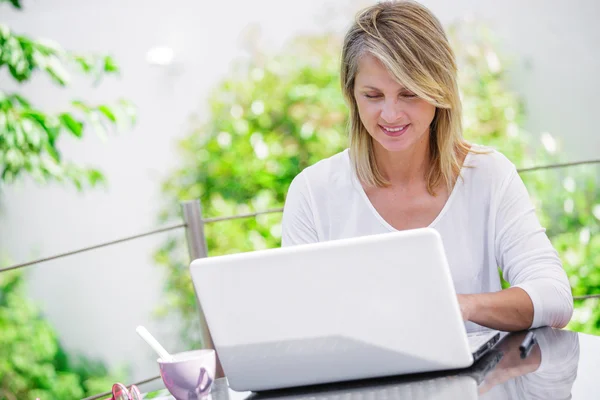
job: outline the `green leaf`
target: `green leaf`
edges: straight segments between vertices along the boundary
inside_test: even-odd
[[[105,178],[101,171],[100,171],[96,169],[91,169],[87,171],[88,179],[89,182],[91,186],[95,186],[100,183],[106,183]]]
[[[61,156],[59,152],[55,146],[49,143],[47,143],[45,147],[45,149],[51,157],[56,163],[60,163],[61,161]]]
[[[8,165],[12,167],[10,168],[17,169],[22,165],[24,161],[23,152],[20,150],[16,148],[12,148],[7,151],[5,159],[7,164]]]
[[[38,124],[33,122],[29,119],[22,118],[16,125],[17,140],[21,147],[25,147],[30,145],[32,150],[39,148],[42,140],[41,130],[42,130]]]
[[[10,29],[6,25],[2,24],[0,24],[0,39],[5,40],[9,37],[10,33]],[[0,52],[0,60],[2,59],[1,54]]]
[[[4,0],[10,2],[14,7],[20,10],[22,9],[22,6],[20,0]]]
[[[29,108],[32,106],[31,105],[25,98],[18,94],[12,94],[10,97],[13,102],[14,105],[15,103],[24,108]]]
[[[43,127],[47,134],[48,140],[53,146],[58,137],[61,132],[61,123],[59,118],[54,116],[50,116],[46,115],[43,123]]]
[[[61,62],[56,56],[51,56],[48,58],[48,62],[45,69],[49,74],[55,82],[62,86],[67,86],[70,80],[70,76]]]
[[[61,57],[65,55],[65,53],[61,46],[57,42],[53,40],[47,39],[40,39],[32,43],[36,48],[42,52],[47,55],[54,55],[58,57]]]
[[[0,133],[3,135],[7,134],[5,132],[7,129],[7,117],[5,112],[1,109],[0,110]],[[1,144],[2,137],[1,135],[0,138],[0,142]]]
[[[115,115],[111,109],[107,106],[105,105],[101,105],[97,107],[98,111],[99,111],[108,119],[112,122],[115,123],[117,122],[117,119]]]
[[[63,113],[58,116],[63,125],[64,126],[77,137],[82,137],[83,124],[74,118],[71,114],[67,113]]]
[[[107,73],[117,73],[119,72],[119,68],[115,61],[112,57],[109,56],[105,56],[104,59],[103,67],[103,71]]]
[[[93,61],[83,56],[73,56],[74,61],[78,64],[83,71],[86,74],[91,72],[93,68]]]
[[[24,118],[28,118],[34,121],[43,126],[45,123],[46,119],[46,115],[39,111],[31,109],[27,109],[21,112],[21,117]]]
[[[80,100],[73,100],[71,104],[75,107],[85,112],[85,113],[89,113],[93,110],[82,101]]]

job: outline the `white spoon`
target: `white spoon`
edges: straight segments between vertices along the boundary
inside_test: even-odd
[[[142,326],[137,326],[136,331],[153,349],[160,357],[164,361],[173,361],[173,358],[165,349],[150,333],[146,328]]]

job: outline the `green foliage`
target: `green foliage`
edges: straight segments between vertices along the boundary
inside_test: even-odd
[[[225,216],[282,206],[289,183],[305,167],[346,147],[346,110],[339,87],[338,62],[340,42],[336,37],[303,37],[288,45],[282,53],[274,56],[256,53],[216,87],[209,99],[210,117],[180,143],[181,165],[165,182],[164,191],[170,202],[161,217],[164,221],[179,216],[179,200],[200,199],[205,217]],[[465,136],[471,141],[492,146],[501,151],[521,168],[556,161],[558,156],[531,142],[531,136],[523,130],[524,108],[518,96],[507,88],[506,72],[489,34],[479,26],[455,25],[448,30],[460,65],[460,88],[463,99]],[[576,294],[598,293],[599,224],[600,209],[593,215],[593,207],[598,208],[599,190],[593,168],[576,167],[571,169],[523,173],[523,177],[538,208],[538,214],[562,257]],[[177,311],[186,323],[181,336],[191,346],[198,346],[197,306],[188,272],[189,262],[183,237],[172,237],[156,252],[156,262],[169,270],[166,284],[167,302],[161,313]],[[210,255],[240,252],[280,246],[281,214],[271,214],[255,218],[206,224],[206,233]],[[571,328],[600,334],[600,314],[594,312],[584,323],[573,322]],[[578,310],[589,314],[594,302],[578,304]],[[559,183],[568,178],[574,180],[577,190],[568,185],[568,191]],[[565,213],[565,202],[572,198],[575,210]]]
[[[54,330],[42,317],[38,308],[25,294],[22,274],[18,272],[0,272],[0,399],[73,399],[106,391],[113,383],[124,376],[124,370],[112,377],[101,362],[67,355],[61,345]],[[124,126],[134,122],[135,110],[129,102],[121,100],[115,105],[91,105],[81,100],[72,101],[70,109],[57,113],[47,113],[37,108],[27,99],[19,93],[0,91],[0,185],[13,182],[25,174],[42,184],[51,181],[67,182],[82,190],[87,185],[93,186],[105,179],[102,172],[94,168],[80,166],[65,160],[57,143],[66,135],[79,140],[89,128],[104,136],[109,128]],[[65,51],[58,44],[43,40],[34,40],[26,36],[16,34],[0,23],[0,73],[5,73],[18,84],[26,83],[36,73],[42,72],[60,87],[67,87],[70,81],[69,69],[74,69],[98,82],[106,75],[120,72],[115,62],[110,56],[86,56]],[[6,2],[18,9],[22,8],[21,0],[0,0],[0,7]]]
[[[519,167],[530,167],[534,165],[545,165],[564,161],[556,151],[556,139],[547,133],[543,134],[547,149],[543,146],[536,146],[531,143],[532,136],[521,128],[525,115],[521,100],[506,87],[506,71],[495,49],[493,37],[483,26],[464,26],[455,26],[450,32],[460,65],[461,77],[460,85],[464,100],[465,122],[465,136],[473,141],[489,145],[500,150]],[[600,186],[597,178],[600,174],[600,166],[580,166],[571,168],[524,172],[520,173],[537,208],[537,215],[562,259],[564,268],[569,276],[574,296],[600,294]],[[576,309],[569,329],[600,335],[600,312],[597,298],[575,302]]]
[[[61,137],[65,134],[80,140],[88,127],[104,137],[108,129],[113,126],[123,127],[135,121],[135,109],[127,100],[119,100],[115,105],[90,105],[81,100],[72,101],[70,110],[54,114],[44,113],[19,94],[0,91],[0,181],[12,182],[25,172],[41,184],[51,180],[71,182],[80,190],[86,184],[93,186],[105,179],[99,170],[92,168],[85,168],[67,161],[62,157],[58,144]],[[80,73],[93,77],[97,83],[105,74],[117,74],[119,70],[114,60],[108,56],[85,56],[64,51],[58,44],[45,40],[33,40],[26,36],[14,34],[7,26],[0,24],[0,71],[5,67],[16,82],[22,83],[30,79],[35,72],[42,71],[57,85],[64,87],[70,83],[69,67],[77,69]]]
[[[209,122],[196,130],[181,143],[183,166],[165,182],[165,190],[173,202],[162,217],[166,219],[178,214],[178,199],[201,199],[205,216],[231,215],[281,206],[291,179],[303,168],[342,149],[345,144],[346,109],[339,90],[338,75],[337,42],[328,37],[297,39],[286,52],[273,58],[257,53],[250,64],[240,64],[233,77],[222,82],[212,93],[210,100],[211,117]],[[280,242],[280,213],[241,221],[215,223],[206,226],[208,246],[212,255],[239,252],[278,246]],[[187,325],[183,336],[188,342],[197,343],[197,320],[196,303],[187,270],[189,264],[183,241],[172,238],[156,253],[156,261],[170,267],[167,282],[167,301],[161,313],[178,309]]]
[[[14,7],[18,9],[22,9],[21,0],[0,0],[0,5],[3,3],[9,3]]]
[[[110,376],[105,368],[101,363],[81,357],[75,360],[68,356],[57,339],[56,333],[40,314],[39,308],[30,300],[26,298],[24,287],[23,276],[19,271],[0,273],[0,399],[75,399],[103,392],[122,377],[122,373],[118,376]]]

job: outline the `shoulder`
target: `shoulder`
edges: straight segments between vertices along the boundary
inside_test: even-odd
[[[299,185],[312,188],[328,188],[334,186],[340,182],[349,183],[351,168],[348,151],[347,149],[330,157],[319,161],[300,172],[293,180],[292,185]]]
[[[317,242],[323,234],[323,212],[327,210],[332,201],[336,202],[348,198],[351,178],[348,151],[346,150],[328,158],[319,161],[301,171],[292,181],[287,192],[282,221],[282,244],[285,245]],[[343,187],[347,190],[338,190]]]
[[[516,170],[514,163],[499,151],[493,148],[486,146],[474,144],[471,149],[465,160],[463,171],[473,178],[482,178],[488,181],[499,183],[513,174]]]
[[[464,184],[463,189],[472,196],[479,198],[484,197],[494,198],[502,195],[509,183],[518,177],[517,169],[511,160],[498,150],[487,146],[477,145],[472,145],[471,150],[465,160],[464,165],[461,171],[461,175]]]

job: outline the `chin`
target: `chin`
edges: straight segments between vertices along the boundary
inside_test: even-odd
[[[376,140],[380,148],[389,152],[403,152],[410,149],[414,147],[413,141],[409,140],[397,140],[399,139],[391,140],[388,138],[382,138],[382,140]]]

